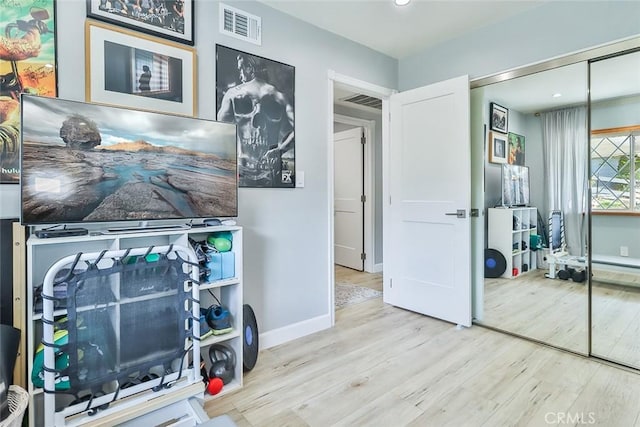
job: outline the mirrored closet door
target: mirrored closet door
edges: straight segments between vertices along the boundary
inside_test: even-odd
[[[590,62],[590,134],[591,240],[592,267],[591,296],[591,353],[595,356],[640,369],[640,51]]]
[[[583,354],[588,354],[588,279],[585,269],[587,265],[588,193],[588,165],[587,62],[581,62],[475,88],[471,91],[473,124],[472,139],[485,146],[484,164],[485,276],[482,301],[475,313],[477,323]],[[558,264],[562,256],[565,264]]]

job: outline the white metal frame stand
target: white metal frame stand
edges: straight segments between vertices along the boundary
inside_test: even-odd
[[[179,417],[193,421],[192,425],[198,424],[208,419],[202,408],[198,410],[191,398],[203,396],[204,386],[199,372],[200,349],[199,340],[192,340],[191,357],[194,362],[191,368],[183,368],[181,372],[175,372],[165,376],[164,384],[176,381],[171,387],[152,392],[152,388],[160,385],[160,378],[149,381],[124,389],[120,389],[114,402],[115,392],[94,398],[91,404],[93,408],[109,403],[110,407],[92,416],[88,414],[86,402],[72,405],[56,413],[54,393],[45,392],[44,401],[44,423],[46,427],[86,425],[114,425],[149,414],[143,425],[156,425],[159,418],[165,415],[166,411],[152,412],[164,408],[173,408],[169,413],[172,419]],[[192,314],[194,319],[199,319],[200,314],[198,281],[199,277],[198,260],[192,249],[181,246],[155,246],[150,252],[148,247],[113,251],[86,253],[81,255],[80,261],[96,261],[100,256],[104,259],[146,255],[150,253],[164,254],[171,250],[179,254],[184,259],[193,264],[189,267],[191,280]],[[44,350],[44,390],[55,390],[55,349],[48,344]],[[43,299],[43,342],[54,343],[54,302],[50,299]],[[62,258],[50,267],[44,278],[43,295],[53,295],[53,285],[56,274],[75,260],[76,254]],[[200,337],[200,322],[191,321],[193,337]]]

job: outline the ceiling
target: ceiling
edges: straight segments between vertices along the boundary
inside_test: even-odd
[[[259,0],[264,4],[321,28],[349,39],[392,57],[401,59],[443,42],[463,35],[485,26],[499,22],[545,3],[543,0],[488,1],[484,0],[439,1],[427,0],[413,0],[408,5],[399,7],[394,5],[392,0]]]
[[[259,0],[264,4],[316,26],[344,37],[394,58],[401,59],[448,40],[462,36],[482,27],[494,24],[544,4],[547,0],[491,0],[413,0],[407,6],[397,7],[389,0]],[[559,68],[491,85],[484,88],[494,102],[500,102],[524,113],[531,113],[574,104],[586,103],[586,67],[584,63]],[[608,99],[631,94],[640,94],[640,53],[619,59],[595,64],[594,72],[606,77],[607,84],[591,92],[592,100]],[[337,85],[335,95],[336,102],[356,94],[348,88]],[[551,97],[556,93],[562,93],[561,97]]]

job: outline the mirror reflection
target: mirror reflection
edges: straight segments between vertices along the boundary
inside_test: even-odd
[[[607,359],[640,369],[640,184],[640,64],[640,51],[596,62],[590,63],[591,89],[590,118],[591,122],[590,165],[591,206],[592,298],[592,354]]]
[[[483,135],[485,139],[485,272],[483,305],[476,316],[479,323],[584,354],[588,353],[588,315],[587,234],[589,205],[588,176],[587,63],[579,63],[481,87],[472,90],[472,115],[481,114],[486,128]]]

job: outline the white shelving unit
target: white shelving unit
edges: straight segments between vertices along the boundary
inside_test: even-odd
[[[45,275],[51,266],[63,258],[80,252],[85,253],[171,245],[190,247],[189,238],[198,241],[204,241],[212,232],[227,231],[232,233],[235,265],[235,277],[200,285],[200,307],[205,309],[216,302],[212,292],[230,312],[232,319],[232,331],[226,334],[208,337],[200,341],[201,354],[208,372],[210,365],[207,348],[213,343],[223,343],[232,348],[236,355],[234,378],[219,394],[212,396],[196,391],[204,399],[213,399],[229,393],[242,387],[243,363],[243,342],[242,338],[243,306],[242,276],[243,270],[242,228],[238,226],[212,226],[188,229],[162,230],[141,233],[129,232],[118,234],[94,234],[82,236],[40,239],[32,235],[27,242],[27,365],[28,389],[30,396],[29,414],[30,426],[44,426],[44,394],[42,388],[35,388],[31,380],[35,350],[42,340],[43,333],[42,312],[35,306],[34,289],[43,283]],[[54,311],[54,316],[66,314],[66,309]]]
[[[530,250],[530,235],[538,235],[537,226],[537,209],[533,207],[515,207],[513,208],[490,208],[488,214],[488,248],[497,250],[505,256],[506,262],[506,270],[501,277],[508,278],[514,278],[537,269],[537,263],[536,253]]]

